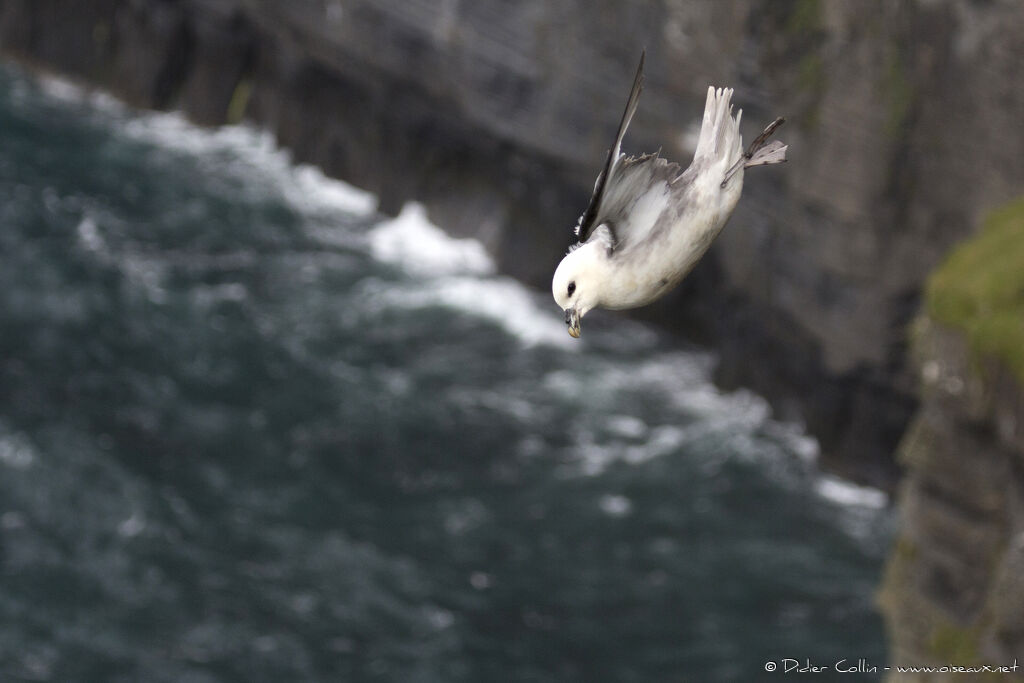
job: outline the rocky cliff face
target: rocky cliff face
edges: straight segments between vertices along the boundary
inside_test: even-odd
[[[4,0],[0,5],[0,50],[99,83],[141,106],[182,109],[203,123],[250,119],[273,130],[298,158],[377,193],[389,212],[411,197],[424,201],[439,224],[482,238],[506,271],[545,289],[612,135],[641,45],[648,47],[648,85],[626,147],[635,152],[663,147],[668,157],[687,160],[708,83],[731,84],[745,113],[746,138],[777,113],[791,117],[782,137],[791,144],[790,165],[749,174],[743,202],[715,248],[675,296],[642,314],[716,346],[721,352],[720,382],[749,385],[772,398],[780,415],[804,419],[834,466],[864,481],[892,482],[891,452],[916,405],[905,359],[905,328],[915,310],[921,281],[949,245],[966,234],[980,212],[1024,185],[1024,88],[1017,87],[1024,16],[1015,0],[845,3],[833,0],[620,3],[616,0],[511,3],[500,0],[82,0]]]
[[[907,470],[900,497],[902,524],[880,596],[894,642],[893,663],[938,666],[1010,666],[1024,654],[1024,201],[1023,197],[992,213],[977,236],[960,245],[928,280],[923,314],[914,327],[913,353],[920,378],[922,405],[901,445],[900,456]],[[952,672],[925,679],[936,681],[964,680],[962,674]],[[1005,680],[1024,678],[1020,668]]]
[[[901,531],[890,560],[880,598],[893,641],[892,661],[904,665],[1010,666],[1024,654],[1024,384],[992,358],[979,363],[968,350],[963,333],[925,318],[919,322],[915,348],[921,370],[923,404],[901,447],[901,459],[909,471],[900,493]],[[966,680],[962,674],[948,673],[921,678],[892,676],[892,680],[949,682]],[[1024,674],[1018,667],[1015,675],[987,677],[982,680],[1019,680]]]

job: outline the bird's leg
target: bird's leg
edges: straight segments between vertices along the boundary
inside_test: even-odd
[[[763,131],[750,145],[747,150],[727,171],[721,185],[723,189],[733,175],[742,167],[764,163],[777,163],[785,160],[785,146],[779,143],[770,151],[778,153],[770,155],[765,155],[765,159],[754,164],[750,163],[757,152],[765,145],[767,140],[774,132],[780,126],[785,122],[785,118],[779,117],[769,124]]]
[[[778,117],[764,129],[764,131],[752,142],[744,156],[748,160],[763,146],[767,140],[775,131],[778,127],[785,123],[785,117]]]

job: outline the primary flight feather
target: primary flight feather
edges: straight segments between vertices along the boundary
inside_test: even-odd
[[[580,242],[572,247],[553,274],[552,292],[556,302],[564,311],[570,335],[580,337],[580,319],[593,308],[626,309],[647,305],[667,293],[691,270],[723,228],[740,198],[745,167],[785,162],[786,144],[766,140],[785,119],[775,119],[744,153],[739,128],[742,110],[732,117],[731,88],[709,88],[699,137],[692,164],[685,170],[654,153],[628,158],[619,149],[636,108],[643,85],[643,54],[612,149],[597,180],[591,201],[575,229]]]

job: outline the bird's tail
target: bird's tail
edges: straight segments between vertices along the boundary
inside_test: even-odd
[[[742,141],[739,129],[742,113],[740,109],[733,118],[731,100],[733,89],[709,87],[702,125],[694,158],[694,164],[704,169],[707,177],[713,177],[717,168],[724,167],[720,185],[724,188],[732,176],[742,169],[760,165],[781,163],[786,161],[787,144],[777,141],[767,142],[769,138],[786,119],[779,118],[772,122],[754,141],[744,154],[742,147]]]
[[[742,143],[739,126],[742,115],[742,110],[733,118],[731,100],[733,89],[709,87],[702,124],[694,157],[695,164],[702,161],[708,166],[724,163],[726,167],[731,166],[742,153]]]

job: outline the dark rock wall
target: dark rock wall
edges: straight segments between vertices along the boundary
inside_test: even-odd
[[[983,210],[1017,193],[1024,184],[1024,88],[1020,79],[1024,10],[1016,0],[951,0],[849,3],[832,0],[692,2],[688,0],[527,2],[478,0],[0,0],[0,51],[102,85],[142,107],[181,108],[202,123],[249,119],[274,131],[298,158],[379,194],[385,211],[395,211],[409,198],[422,200],[440,225],[482,238],[506,271],[544,289],[584,205],[617,121],[641,46],[648,48],[648,84],[626,146],[631,152],[663,148],[667,157],[687,160],[708,84],[734,85],[747,139],[777,113],[791,118],[779,135],[790,144],[790,164],[749,173],[742,203],[714,249],[675,295],[640,314],[720,349],[719,379],[725,386],[745,384],[770,396],[781,416],[804,418],[834,467],[865,481],[892,482],[892,452],[916,405],[905,356],[906,326],[917,306],[922,279],[952,243],[966,235]]]

